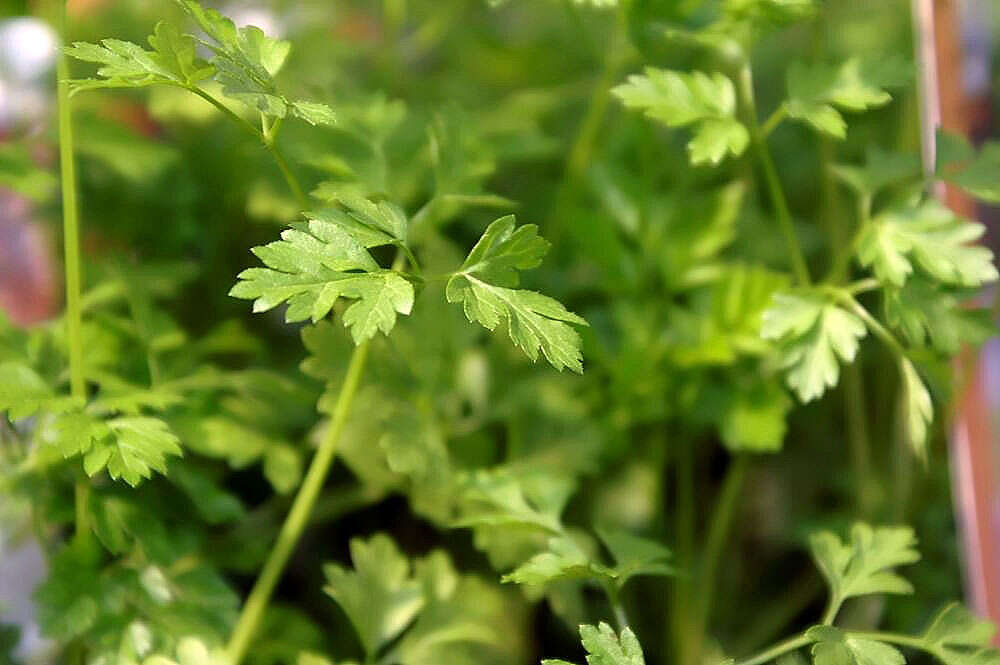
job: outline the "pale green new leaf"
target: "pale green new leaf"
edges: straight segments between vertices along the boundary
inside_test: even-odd
[[[568,310],[557,301],[534,291],[511,288],[519,284],[518,271],[537,267],[550,245],[538,235],[536,225],[515,226],[515,218],[511,215],[496,220],[488,227],[460,268],[448,281],[446,295],[449,302],[462,303],[467,319],[494,331],[501,323],[506,323],[510,339],[535,362],[540,350],[553,367],[560,370],[565,367],[582,374],[581,340],[578,333],[568,324],[587,325],[585,320]]]
[[[810,66],[795,62],[788,68],[787,79],[789,97],[785,107],[789,116],[806,121],[818,130],[838,138],[846,137],[846,123],[836,107],[850,111],[860,111],[885,105],[893,99],[887,89],[905,85],[911,77],[911,66],[897,56],[888,56],[878,60],[864,61],[858,58],[852,58],[837,66],[821,64]]]
[[[901,383],[901,390],[900,397],[903,409],[903,421],[904,431],[911,447],[916,455],[922,459],[926,460],[926,447],[928,428],[933,419],[933,408],[929,392],[910,360],[904,358],[900,361]]]
[[[807,631],[807,637],[816,640],[811,649],[814,665],[904,665],[906,659],[896,648],[884,642],[850,635],[832,626],[815,626]]]
[[[877,216],[864,231],[859,241],[858,258],[863,266],[872,268],[877,278],[884,283],[901,287],[913,271],[915,264],[932,277],[944,283],[975,288],[998,277],[991,250],[984,247],[969,244],[978,239],[985,231],[984,225],[960,218],[939,202],[930,200],[917,205],[909,205],[893,208]]]
[[[586,658],[588,665],[644,665],[645,661],[641,647],[633,632],[627,627],[623,628],[619,636],[614,631],[607,623],[601,622],[598,627],[584,624],[580,626],[581,641],[588,654]],[[542,661],[542,665],[572,665],[565,661],[548,659]]]
[[[77,59],[98,64],[98,79],[75,80],[70,82],[72,92],[97,88],[130,88],[161,84],[187,87],[211,77],[215,72],[215,68],[196,57],[195,39],[180,33],[174,26],[161,21],[147,40],[154,50],[146,50],[134,43],[113,39],[105,39],[99,44],[79,42],[65,49],[66,54]]]
[[[360,639],[366,654],[373,656],[379,649],[402,633],[426,604],[420,582],[410,576],[410,563],[400,552],[391,539],[383,534],[377,534],[369,540],[353,539],[350,544],[351,556],[354,569],[350,570],[336,564],[328,564],[323,568],[328,583],[324,590],[336,600],[350,620]]]
[[[997,665],[1000,661],[1000,652],[992,646],[992,639],[996,629],[991,622],[978,618],[958,603],[950,603],[940,610],[922,636],[928,650],[935,654],[945,665]]]
[[[868,332],[861,319],[821,296],[808,293],[779,293],[774,296],[772,306],[764,312],[761,337],[778,342],[783,368],[787,370],[787,382],[804,403],[821,396],[827,389],[836,385],[839,379],[839,361],[852,362],[857,352],[859,340]]]
[[[846,599],[860,595],[887,593],[902,594],[912,593],[912,585],[892,570],[896,567],[916,562],[921,557],[915,548],[916,540],[913,530],[908,527],[873,527],[864,523],[857,523],[852,527],[850,542],[845,543],[834,533],[825,530],[810,536],[810,546],[813,556],[831,591],[832,606],[837,607]]]
[[[703,72],[684,73],[647,66],[643,74],[630,75],[627,81],[611,90],[628,108],[641,110],[646,116],[664,123],[669,127],[691,126],[695,134],[687,146],[693,164],[717,164],[729,154],[736,156],[742,154],[749,142],[749,132],[735,117],[736,99],[735,89],[730,79],[717,72],[710,75]]]

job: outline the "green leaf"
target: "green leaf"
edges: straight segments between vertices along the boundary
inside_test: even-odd
[[[292,103],[289,109],[293,115],[306,121],[313,125],[338,126],[338,121],[337,116],[331,108],[325,104],[300,100]]]
[[[916,562],[921,557],[915,548],[916,540],[913,530],[908,527],[882,527],[874,528],[864,523],[857,523],[852,527],[850,542],[845,543],[836,535],[828,531],[819,532],[810,536],[810,546],[813,556],[831,591],[831,606],[837,608],[848,598],[864,595],[885,593],[906,594],[913,592],[910,583],[892,571],[895,567]]]
[[[343,319],[357,345],[373,336],[380,330],[387,335],[395,325],[397,313],[410,314],[414,298],[413,285],[394,271],[381,270],[365,248],[382,242],[376,240],[377,233],[405,233],[405,220],[397,210],[387,204],[378,205],[367,202],[353,209],[359,213],[348,216],[330,212],[313,215],[306,228],[294,228],[283,231],[281,240],[252,250],[269,268],[250,268],[240,273],[238,282],[229,293],[232,297],[255,300],[254,311],[263,313],[287,301],[286,321],[293,322],[311,319],[315,322],[325,317],[341,297],[357,300],[344,311]]]
[[[811,649],[814,665],[904,665],[906,659],[896,648],[884,642],[850,635],[832,626],[815,626],[807,631],[806,636],[816,640]]]
[[[70,82],[72,93],[97,88],[130,88],[161,84],[189,87],[215,74],[214,68],[196,57],[195,40],[189,36],[183,35],[173,26],[161,21],[147,40],[154,50],[149,51],[134,43],[113,39],[105,39],[99,45],[79,42],[65,49],[66,54],[77,59],[102,65],[97,72],[99,79],[74,80]]]
[[[795,62],[788,68],[787,81],[789,97],[786,103],[786,109],[791,117],[806,121],[818,130],[838,138],[846,137],[846,123],[835,107],[850,111],[860,111],[885,105],[892,99],[887,89],[907,84],[911,77],[911,66],[897,55],[892,55],[868,62],[853,57],[837,67],[821,64],[810,66]]]
[[[978,239],[986,230],[982,224],[962,219],[938,202],[930,200],[920,204],[893,208],[877,216],[864,231],[859,241],[858,258],[863,266],[872,268],[877,278],[885,284],[901,287],[914,269],[914,263],[931,276],[944,283],[960,286],[975,287],[996,279],[999,274],[993,264],[993,253],[987,248],[968,244]]]
[[[618,636],[607,623],[601,622],[598,627],[584,624],[580,626],[581,641],[588,654],[586,658],[588,665],[644,665],[645,661],[640,644],[632,631],[626,626]],[[541,665],[570,665],[566,661],[556,660],[543,660]]]
[[[104,422],[110,431],[110,436],[92,441],[91,447],[84,452],[84,469],[91,477],[105,468],[113,479],[121,479],[133,486],[151,477],[153,471],[166,474],[166,458],[173,455],[180,456],[182,452],[179,440],[162,420],[150,417],[132,416],[115,418]]]
[[[582,374],[581,341],[579,335],[569,324],[586,325],[585,320],[569,311],[557,301],[534,291],[510,288],[519,285],[518,271],[537,267],[549,247],[548,243],[537,235],[537,225],[524,225],[515,228],[515,218],[511,215],[496,220],[488,227],[460,268],[448,281],[446,293],[448,302],[462,303],[469,322],[477,322],[492,331],[505,321],[511,340],[533,361],[537,360],[539,349],[552,366],[559,370],[565,367]]]
[[[901,331],[908,342],[916,346],[930,345],[945,354],[954,354],[965,344],[979,345],[995,334],[996,326],[988,309],[965,307],[959,295],[939,287],[928,280],[916,276],[908,279],[901,289],[887,289],[885,293],[885,306],[887,323]]]
[[[97,622],[100,612],[101,593],[99,557],[95,548],[89,548],[76,543],[60,549],[48,562],[48,575],[35,591],[34,597],[38,607],[38,621],[44,636],[67,642],[89,630]]]
[[[66,396],[58,396],[39,374],[26,364],[16,361],[0,362],[0,413],[6,411],[11,419],[15,420],[28,417],[39,411],[63,411],[73,407],[76,401]]]
[[[290,42],[270,38],[254,25],[237,29],[232,21],[212,9],[207,9],[192,0],[176,0],[179,4],[198,25],[209,39],[204,44],[214,52],[212,63],[216,69],[216,78],[223,86],[224,93],[267,115],[282,118],[287,115],[291,103],[278,92],[273,77],[282,67],[290,51]]]
[[[639,537],[620,529],[598,528],[597,533],[613,557],[615,564],[612,571],[620,588],[632,577],[649,575],[660,576],[670,576],[676,574],[676,569],[668,563],[672,557],[671,551],[659,543],[648,539]]]
[[[958,603],[951,603],[942,608],[934,618],[922,637],[929,651],[933,653],[946,665],[997,665],[1000,661],[1000,652],[992,646],[992,638],[996,631],[994,626],[991,622],[978,618]]]
[[[336,564],[328,564],[323,568],[328,583],[324,590],[336,600],[352,623],[367,654],[371,657],[383,646],[395,638],[410,624],[425,604],[419,581],[410,577],[410,564],[387,535],[378,534],[369,540],[353,539],[350,544],[351,556],[354,570],[348,570]]]
[[[557,581],[569,579],[586,579],[591,578],[601,580],[606,579],[610,580],[614,577],[606,567],[592,562],[590,558],[573,539],[567,536],[549,538],[547,550],[534,556],[509,574],[503,576],[501,581],[505,583],[511,582],[531,586],[541,586]]]
[[[779,382],[772,380],[763,380],[755,376],[749,387],[738,390],[727,402],[719,423],[719,433],[725,446],[731,451],[766,452],[775,452],[781,449],[787,429],[787,415],[792,405],[792,401]]]
[[[858,348],[858,341],[866,335],[867,331],[862,321],[855,315],[830,302],[824,297],[807,293],[779,293],[774,296],[772,306],[764,312],[761,334],[764,339],[775,340],[779,345],[782,367],[788,371],[787,382],[803,402],[808,402],[821,396],[827,388],[835,386],[839,379],[839,360],[848,363],[853,361]]]
[[[929,425],[933,419],[933,408],[929,392],[920,377],[912,363],[905,358],[900,361],[901,383],[901,393],[900,397],[903,407],[903,422],[905,434],[915,454],[922,459],[926,461],[926,445]]]
[[[939,177],[957,185],[976,198],[992,203],[1000,203],[1000,142],[987,142],[978,153],[963,136],[938,129],[937,140],[937,157],[936,172]]]
[[[642,110],[646,116],[664,123],[669,127],[693,126],[694,135],[688,146],[692,164],[717,164],[729,154],[739,156],[745,150],[749,140],[749,133],[743,125],[735,119],[736,105],[735,89],[730,79],[717,72],[710,75],[703,72],[685,73],[651,67],[647,67],[642,75],[636,74],[629,76],[627,82],[612,89],[612,93],[620,99],[627,108]]]
[[[277,445],[269,447],[264,456],[263,463],[263,472],[265,477],[279,494],[287,494],[296,488],[301,480],[303,463],[300,453],[294,447],[287,445]]]
[[[919,159],[915,154],[885,151],[873,145],[867,148],[865,165],[860,167],[851,165],[838,164],[833,167],[833,173],[844,183],[863,196],[872,197],[888,186],[916,179],[921,175],[921,167]]]

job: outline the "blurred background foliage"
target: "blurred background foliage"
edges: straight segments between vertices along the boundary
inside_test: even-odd
[[[685,576],[633,584],[622,598],[651,663],[684,662],[684,643],[703,639],[734,654],[745,654],[806,623],[824,604],[824,588],[803,547],[806,532],[822,526],[842,531],[856,518],[914,526],[924,558],[908,572],[919,596],[851,605],[849,623],[911,630],[961,590],[943,432],[948,416],[937,418],[927,467],[910,455],[900,432],[893,361],[870,343],[836,389],[817,402],[795,407],[760,345],[756,321],[770,294],[786,280],[784,249],[775,239],[769,204],[744,160],[730,160],[720,168],[691,168],[679,135],[622,108],[607,90],[646,64],[687,69],[710,56],[662,37],[653,27],[703,24],[713,2],[636,0],[608,9],[559,0],[509,0],[497,7],[471,0],[299,1],[234,3],[220,10],[291,40],[295,46],[279,79],[290,93],[331,104],[342,123],[335,129],[289,124],[280,140],[296,173],[317,194],[349,188],[387,196],[420,216],[433,263],[454,266],[492,218],[513,211],[554,243],[550,259],[527,279],[587,318],[582,378],[527,362],[507,341],[470,327],[428,284],[413,317],[402,317],[391,339],[379,338],[332,477],[248,662],[285,663],[302,647],[346,656],[361,653],[343,614],[320,590],[322,562],[349,563],[348,539],[387,531],[411,557],[444,547],[458,570],[478,577],[480,603],[500,602],[507,649],[498,663],[536,662],[538,657],[579,657],[575,624],[608,616],[603,597],[572,582],[554,586],[540,600],[496,580],[542,545],[537,535],[498,527],[450,528],[469,508],[469,488],[514,481],[537,506],[566,504],[563,522],[573,528],[612,523],[668,544]],[[135,492],[109,484],[98,488],[94,510],[140,511],[151,532],[134,534],[157,569],[204,571],[189,587],[206,614],[181,610],[177,619],[223,635],[279,527],[316,434],[315,400],[342,379],[350,343],[339,323],[289,327],[277,316],[254,317],[227,293],[237,273],[252,263],[248,248],[271,241],[298,210],[267,154],[201,100],[179,91],[155,88],[144,91],[84,94],[75,98],[87,294],[87,366],[140,384],[148,380],[147,350],[155,347],[163,377],[200,377],[207,387],[166,412],[189,454]],[[770,141],[813,272],[828,269],[828,244],[850,200],[829,174],[834,162],[860,163],[870,146],[919,153],[916,92],[911,85],[881,110],[849,115],[849,140],[835,143],[798,124],[782,124]],[[818,62],[913,53],[908,2],[827,0],[813,19],[767,29],[753,50],[759,107],[767,112],[779,104],[790,59]],[[31,203],[23,211],[57,247],[59,214],[51,106],[8,123],[0,150],[0,183]],[[169,3],[134,0],[72,2],[69,40],[97,41],[110,35],[142,43],[157,20],[183,20]],[[11,543],[31,529],[28,501],[72,520],[67,463],[53,463],[44,476],[19,474],[9,454],[3,512]],[[9,343],[60,370],[57,324],[0,328]],[[952,383],[949,364],[927,357],[924,368],[937,402],[946,403]],[[7,2],[5,15],[47,15],[46,2]],[[408,463],[408,447],[416,445],[434,462]]]

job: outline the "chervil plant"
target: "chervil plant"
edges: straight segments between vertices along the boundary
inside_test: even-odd
[[[67,309],[58,319],[26,330],[0,324],[0,477],[10,502],[2,523],[37,540],[49,567],[33,598],[53,662],[128,665],[290,664],[451,665],[536,662],[611,665],[796,662],[807,655],[818,665],[900,664],[922,652],[948,665],[1000,665],[991,625],[950,601],[932,618],[926,608],[957,594],[946,474],[937,449],[952,357],[993,333],[990,313],[966,306],[976,289],[998,278],[991,251],[973,244],[984,228],[936,202],[932,186],[944,180],[987,202],[1000,200],[995,144],[976,150],[958,136],[939,134],[935,169],[922,169],[912,128],[913,66],[904,59],[908,13],[894,3],[864,16],[863,26],[885,22],[874,49],[837,41],[858,19],[837,5],[800,0],[467,2],[307,3],[287,16],[288,41],[188,0],[176,0],[142,43],[111,38],[67,43],[59,66],[58,110]],[[47,208],[50,177],[34,161],[27,137],[0,153],[0,181]],[[130,117],[123,107],[155,127],[145,137],[107,118]],[[913,566],[913,586],[896,568],[918,563],[917,532],[931,566]],[[882,596],[912,594],[917,599],[885,605]],[[90,40],[94,27],[81,23],[71,33]],[[815,568],[797,553],[807,541]]]

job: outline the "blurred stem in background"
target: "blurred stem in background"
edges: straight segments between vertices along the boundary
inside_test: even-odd
[[[57,95],[64,252],[65,258],[66,313],[71,395],[81,402],[86,400],[86,388],[83,361],[82,319],[81,306],[81,275],[79,213],[77,194],[77,182],[75,170],[72,113],[69,91],[69,69],[67,56],[60,51],[57,67]],[[76,482],[75,495],[75,538],[78,543],[86,541],[89,533],[87,505],[90,491],[90,481],[81,471]],[[60,36],[63,43],[67,33],[66,2],[57,0],[56,7]]]

